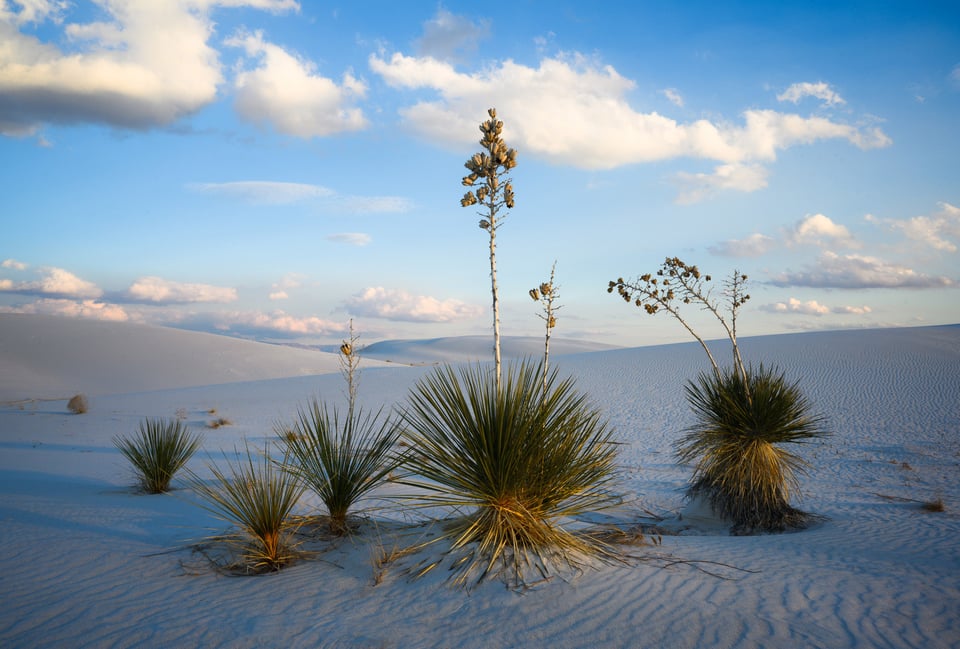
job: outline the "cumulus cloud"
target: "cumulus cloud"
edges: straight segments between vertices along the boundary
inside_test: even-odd
[[[326,239],[333,242],[349,244],[355,246],[364,246],[369,244],[372,239],[368,234],[362,233],[337,233],[326,236]]]
[[[787,243],[795,245],[815,245],[819,246],[836,245],[851,248],[859,247],[859,245],[848,229],[844,226],[835,222],[827,216],[817,213],[806,217],[798,222],[787,236]]]
[[[489,36],[489,23],[485,21],[474,22],[465,17],[455,15],[441,7],[433,18],[426,22],[424,26],[424,33],[417,43],[418,52],[424,56],[429,56],[441,60],[456,60],[462,56],[476,51],[481,41]]]
[[[754,233],[746,238],[739,240],[728,240],[707,248],[713,255],[742,258],[747,257],[760,257],[776,247],[776,242],[774,238],[760,233]]]
[[[387,289],[383,287],[370,287],[349,299],[346,304],[349,311],[355,315],[382,318],[401,321],[442,323],[469,320],[480,316],[483,312],[483,307],[471,305],[455,299],[440,300],[430,296],[416,296],[401,290]]]
[[[800,314],[820,317],[831,313],[845,315],[863,315],[873,312],[869,306],[850,306],[828,307],[814,300],[804,301],[792,297],[786,302],[779,302],[762,306],[761,309],[768,312],[782,314]]]
[[[0,262],[0,267],[10,269],[21,271],[25,270],[29,267],[26,263],[18,261],[14,259],[10,258],[5,260],[1,264]]]
[[[342,323],[327,320],[314,316],[295,316],[280,310],[268,313],[260,312],[228,312],[207,315],[201,324],[204,328],[211,327],[220,331],[248,335],[263,335],[294,338],[302,336],[311,336],[342,335],[346,330],[346,326]]]
[[[774,161],[779,150],[824,139],[844,139],[863,149],[890,144],[889,138],[878,128],[862,131],[851,125],[823,118],[752,109],[744,112],[742,125],[704,120],[681,123],[655,112],[644,113],[634,110],[626,100],[636,83],[620,75],[614,68],[578,54],[542,59],[536,68],[507,60],[471,74],[459,72],[450,64],[428,56],[414,57],[397,52],[388,57],[372,54],[368,64],[390,87],[434,90],[439,98],[433,101],[424,100],[400,111],[409,125],[426,137],[458,145],[472,142],[478,117],[483,117],[482,107],[496,106],[507,119],[503,136],[520,150],[551,161],[586,169],[607,169],[629,164],[687,157],[714,160],[727,165]],[[746,188],[756,189],[759,185],[756,172],[750,183],[737,176]]]
[[[705,199],[723,190],[735,190],[745,192],[751,192],[766,187],[768,173],[766,169],[760,165],[752,164],[727,164],[717,166],[713,172],[709,174],[700,173],[694,174],[682,172],[675,175],[674,182],[680,189],[676,201],[681,204],[692,204]]]
[[[798,272],[786,272],[775,277],[771,283],[780,286],[801,286],[821,288],[859,289],[872,288],[924,288],[947,287],[955,284],[951,278],[930,276],[916,271],[910,268],[886,262],[874,257],[857,255],[838,255],[832,252],[823,252],[813,266]]]
[[[125,296],[130,301],[158,304],[215,303],[226,303],[236,301],[238,297],[236,288],[220,287],[206,284],[177,282],[152,276],[137,279],[127,290]]]
[[[269,300],[275,300],[288,299],[289,295],[288,290],[299,288],[302,284],[300,274],[291,273],[284,276],[279,282],[272,284],[272,289],[268,296]]]
[[[240,33],[226,41],[227,45],[242,48],[248,57],[259,63],[258,67],[238,71],[234,85],[236,94],[235,107],[243,118],[254,123],[272,125],[278,132],[302,138],[320,137],[364,128],[368,123],[361,110],[353,105],[354,100],[365,97],[366,85],[349,72],[345,73],[339,86],[334,80],[316,74],[316,64],[288,52],[279,46],[265,41],[261,30],[253,33]]]
[[[84,23],[67,21],[65,3],[33,0],[13,3],[20,11],[13,11],[5,1],[0,19],[0,134],[21,136],[35,132],[43,123],[100,123],[122,128],[142,129],[167,124],[197,111],[214,100],[222,77],[218,52],[207,44],[214,26],[208,14],[217,5],[233,7],[246,6],[274,11],[297,8],[294,0],[197,0],[193,2],[98,2],[104,20]],[[17,30],[22,24],[52,19],[58,31],[50,43]],[[52,43],[65,43],[65,50]]]
[[[83,279],[64,269],[52,267],[45,267],[38,270],[40,278],[34,281],[16,282],[9,280],[0,281],[0,291],[38,295],[47,295],[70,298],[98,298],[103,295],[103,291],[93,283]]]
[[[115,304],[106,303],[91,299],[78,301],[66,299],[51,299],[45,298],[25,305],[14,307],[0,307],[0,312],[10,313],[41,314],[122,322],[131,320],[131,315],[122,307]]]
[[[903,220],[878,218],[867,214],[866,221],[878,223],[893,231],[898,231],[908,238],[937,250],[953,253],[957,252],[960,239],[960,208],[944,202],[938,204],[939,210],[930,215],[918,216]]]
[[[778,101],[788,101],[796,104],[806,97],[810,97],[820,99],[824,104],[829,106],[846,104],[845,100],[838,94],[826,83],[821,81],[814,83],[807,82],[795,83],[788,87],[784,92],[777,96]]]

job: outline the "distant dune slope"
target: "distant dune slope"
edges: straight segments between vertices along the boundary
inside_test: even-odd
[[[40,315],[0,314],[0,401],[34,398],[61,398],[79,392],[91,395],[125,393],[336,372],[340,366],[334,354],[260,343],[211,334],[135,324],[106,322]]]
[[[463,336],[416,340],[397,340],[374,343],[364,348],[364,357],[368,358],[407,364],[426,364],[440,362],[450,362],[483,361],[492,360],[493,354],[492,336]],[[537,357],[542,356],[544,349],[544,338],[538,337],[505,336],[501,340],[501,353],[504,360],[528,356]],[[551,354],[556,356],[580,353],[611,350],[618,347],[597,343],[559,338],[551,340]]]

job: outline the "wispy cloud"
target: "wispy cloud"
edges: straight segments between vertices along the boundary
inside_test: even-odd
[[[84,300],[74,300],[59,298],[45,298],[27,304],[13,307],[7,306],[0,306],[0,312],[8,313],[41,314],[121,322],[125,322],[134,319],[124,308],[118,305],[90,299]]]
[[[837,223],[825,215],[817,213],[812,215],[808,215],[794,225],[791,231],[787,235],[786,240],[789,245],[839,246],[849,248],[858,248],[859,244],[846,226]]]
[[[678,107],[684,107],[684,101],[682,95],[674,88],[661,89],[660,93],[664,95],[671,103]]]
[[[708,251],[714,255],[739,258],[749,258],[762,256],[776,247],[777,243],[774,238],[760,233],[755,233],[745,238],[739,240],[733,239],[722,242],[713,246],[708,247]]]
[[[441,7],[435,16],[424,24],[424,34],[415,44],[420,55],[432,57],[441,60],[458,60],[476,51],[480,43],[490,35],[489,22],[485,20],[475,22],[463,16],[456,15]]]
[[[98,298],[103,295],[103,291],[93,283],[83,279],[64,269],[53,267],[45,267],[38,270],[39,279],[32,281],[15,282],[8,279],[0,281],[0,291],[25,294],[83,299],[88,298]],[[3,266],[20,270],[25,269],[25,264],[22,269],[13,264],[9,266]]]
[[[215,183],[191,183],[186,186],[190,189],[202,193],[221,195],[253,203],[278,205],[291,204],[307,200],[333,196],[337,193],[330,189],[319,185],[277,181],[256,181],[252,180]]]
[[[674,184],[680,189],[676,201],[681,204],[690,204],[698,202],[710,197],[723,190],[735,190],[745,192],[751,192],[766,187],[768,172],[763,166],[755,164],[727,164],[717,166],[711,174],[700,173],[694,174],[682,172],[675,175]]]
[[[470,320],[480,316],[484,312],[482,307],[465,303],[456,299],[441,300],[430,296],[414,295],[402,290],[388,289],[381,287],[370,287],[346,301],[347,310],[355,315],[381,318],[400,321],[441,323]]]
[[[157,277],[150,276],[137,279],[127,290],[124,297],[130,301],[157,304],[221,303],[228,303],[238,300],[236,288],[220,287],[207,284],[193,283],[185,283],[168,280]]]
[[[28,269],[28,264],[18,261],[14,259],[10,258],[5,260],[1,264],[0,262],[0,267],[10,269],[21,271]]]
[[[892,219],[880,218],[869,215],[865,216],[867,221],[885,226],[890,230],[902,233],[906,237],[933,249],[951,253],[957,252],[960,239],[960,208],[944,202],[938,204],[939,210],[929,215],[918,216],[908,219]]]
[[[849,306],[829,307],[814,300],[804,301],[792,297],[786,302],[779,302],[759,307],[765,311],[780,314],[800,314],[820,317],[829,314],[854,315],[863,315],[871,313],[872,309],[868,306]]]
[[[776,97],[780,102],[787,101],[797,104],[804,98],[809,97],[820,99],[824,104],[829,106],[846,104],[846,101],[826,83],[821,81],[814,83],[807,82],[795,83],[788,87],[784,92]]]
[[[326,236],[327,240],[338,243],[343,243],[355,246],[364,246],[369,244],[372,239],[368,234],[362,233],[337,233]]]
[[[367,85],[347,71],[339,83],[316,73],[316,64],[264,40],[261,30],[252,33],[242,32],[225,41],[226,45],[241,48],[256,67],[239,71],[234,82],[236,110],[243,118],[256,124],[268,124],[281,133],[302,138],[319,137],[366,128],[367,122],[361,109],[353,105],[356,100],[364,98]]]
[[[348,330],[345,323],[328,320],[314,316],[297,316],[278,310],[267,313],[255,311],[251,312],[236,311],[215,313],[193,316],[190,322],[196,328],[219,331],[236,335],[262,336],[284,338],[296,338],[306,336],[315,336],[342,335]]]
[[[268,205],[290,205],[308,202],[322,209],[353,214],[382,213],[402,213],[412,209],[412,203],[406,198],[395,196],[364,196],[342,195],[330,188],[321,185],[278,181],[247,180],[216,183],[190,183],[186,186],[189,190],[205,194],[224,196],[233,199],[255,204]]]
[[[815,263],[805,270],[794,272],[789,271],[775,276],[771,283],[778,286],[801,286],[823,288],[856,289],[881,288],[935,288],[952,286],[956,283],[948,277],[926,275],[907,267],[883,261],[875,257],[856,255],[839,255],[829,251],[821,254]]]

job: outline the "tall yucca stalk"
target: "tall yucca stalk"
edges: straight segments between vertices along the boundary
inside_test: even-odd
[[[422,380],[414,389],[401,417],[406,425],[404,437],[410,448],[406,466],[414,476],[405,481],[424,492],[417,500],[422,506],[440,506],[460,514],[446,531],[459,583],[466,583],[479,571],[478,581],[503,568],[518,582],[523,582],[525,569],[532,567],[545,574],[556,561],[574,566],[582,555],[609,556],[610,549],[596,539],[561,526],[561,519],[612,505],[617,500],[608,488],[614,473],[615,449],[605,423],[574,389],[572,379],[559,380],[555,371],[548,373],[545,388],[542,383],[543,371],[539,364],[525,363],[508,369],[505,384],[499,389],[483,366],[467,366],[457,370],[444,366]]]
[[[479,141],[484,151],[474,154],[464,165],[471,173],[462,179],[462,186],[473,187],[481,180],[480,187],[466,192],[461,200],[461,207],[467,207],[478,204],[484,208],[477,212],[482,217],[478,226],[489,233],[489,253],[492,299],[494,342],[494,354],[496,385],[499,390],[501,379],[501,359],[499,301],[496,269],[496,234],[507,214],[500,212],[505,208],[510,209],[514,208],[514,196],[512,184],[508,175],[509,171],[517,165],[517,151],[506,146],[502,138],[503,122],[496,119],[498,113],[491,107],[488,111],[489,119],[479,125],[483,135]]]
[[[201,481],[196,475],[192,475],[193,488],[202,500],[200,505],[222,519],[237,526],[240,530],[223,538],[239,549],[240,563],[238,567],[249,572],[276,571],[292,562],[298,556],[291,536],[298,526],[292,517],[292,512],[305,488],[296,476],[286,472],[269,455],[269,448],[265,447],[262,453],[255,453],[247,446],[244,459],[224,470],[213,464],[209,468],[214,477],[212,482]]]
[[[697,420],[676,445],[680,460],[696,463],[688,494],[706,497],[716,513],[733,522],[735,531],[777,531],[804,525],[809,516],[789,505],[791,493],[800,489],[796,473],[805,471],[807,464],[799,457],[777,445],[788,443],[800,443],[825,435],[822,417],[811,415],[811,406],[796,384],[788,383],[783,374],[762,367],[748,369],[746,382],[737,371],[724,371],[719,378],[712,374],[701,374],[696,382],[687,383],[686,393]]]
[[[202,438],[199,434],[194,434],[178,420],[148,419],[140,423],[137,433],[129,438],[115,437],[113,443],[118,449],[131,463],[138,481],[143,490],[153,494],[166,492],[175,473],[181,469],[200,446]]]
[[[328,510],[330,531],[341,535],[348,531],[347,516],[353,506],[362,498],[379,485],[398,464],[393,452],[400,430],[388,417],[381,417],[380,411],[372,415],[351,408],[342,420],[335,407],[332,411],[315,399],[307,408],[298,409],[298,417],[291,430],[279,425],[277,429],[291,459],[286,465],[286,470],[297,476],[317,494]]]

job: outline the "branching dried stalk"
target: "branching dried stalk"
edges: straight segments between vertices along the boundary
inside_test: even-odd
[[[545,323],[545,333],[543,375],[543,385],[545,389],[549,364],[550,341],[552,330],[556,325],[555,313],[563,307],[554,303],[559,296],[559,287],[555,283],[555,277],[556,261],[554,261],[551,270],[549,281],[541,283],[538,287],[531,289],[528,293],[533,300],[539,302],[543,308],[543,314],[537,314]]]
[[[489,119],[482,123],[479,128],[483,135],[479,142],[485,151],[474,154],[464,165],[471,173],[462,179],[462,186],[474,187],[478,180],[482,181],[479,187],[467,191],[460,201],[463,208],[479,204],[483,209],[477,212],[482,217],[478,227],[488,232],[494,338],[494,355],[497,389],[500,390],[501,378],[500,324],[498,290],[496,274],[496,233],[507,215],[501,212],[502,208],[512,209],[514,205],[513,186],[507,173],[517,165],[517,151],[507,147],[501,136],[504,123],[496,119],[496,109],[491,107],[488,111]]]

